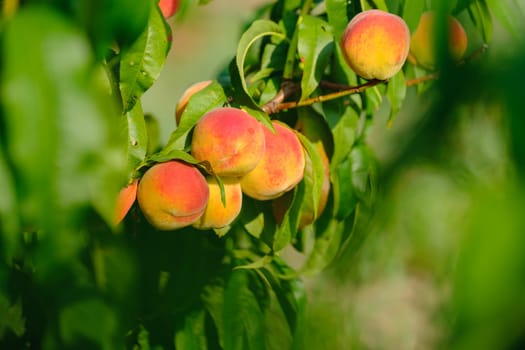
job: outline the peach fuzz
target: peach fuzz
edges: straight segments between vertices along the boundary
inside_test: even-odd
[[[205,212],[197,222],[193,224],[194,227],[200,229],[213,229],[222,228],[228,226],[236,219],[240,212],[242,207],[242,193],[240,183],[238,178],[221,178],[224,187],[225,199],[225,204],[224,206],[221,200],[221,194],[220,187],[214,176],[208,176],[207,178],[210,194],[207,206]]]
[[[159,0],[158,5],[159,6],[164,17],[167,19],[173,16],[174,16],[178,9],[179,5],[179,0]]]
[[[374,9],[365,11],[358,14],[349,22],[341,38],[340,43],[346,60],[351,69],[356,73],[362,77],[369,80],[375,79],[382,80],[387,80],[396,74],[402,67],[408,56],[410,44],[410,32],[408,26],[402,18],[396,15],[383,11]]]
[[[146,171],[139,182],[137,197],[139,205],[144,215],[150,224],[160,230],[172,230],[191,225],[203,215],[209,198],[209,189],[205,178],[195,166],[176,160],[156,164]]]
[[[277,121],[271,121],[276,133],[265,127],[263,128],[264,132],[266,147],[264,154],[261,160],[253,170],[241,178],[241,187],[243,192],[247,195],[258,200],[268,200],[276,198],[295,187],[302,179],[304,175],[305,163],[305,156],[303,147],[298,137],[292,129],[284,123]]]
[[[180,119],[188,103],[190,98],[196,93],[209,86],[212,82],[210,79],[205,81],[197,82],[190,86],[184,91],[179,100],[176,106],[176,110],[175,115],[176,125],[180,125]]]
[[[137,194],[138,180],[134,180],[134,181],[126,186],[127,187],[122,188],[118,194],[115,207],[114,224],[117,225],[123,220],[131,208],[134,203],[136,199]]]
[[[191,153],[198,161],[208,161],[216,175],[239,177],[244,175],[254,169],[263,156],[265,148],[265,139],[262,124],[253,117],[240,109],[228,107],[221,107],[207,113],[199,120],[194,129],[191,144]]]
[[[436,16],[435,11],[428,11],[423,13],[418,24],[412,36],[410,50],[411,56],[415,58],[416,63],[427,69],[434,69],[436,65],[437,61],[435,46],[436,45],[435,38]],[[453,61],[459,61],[463,56],[467,48],[467,36],[463,27],[459,21],[449,14],[446,18],[448,29],[448,45],[450,57]]]

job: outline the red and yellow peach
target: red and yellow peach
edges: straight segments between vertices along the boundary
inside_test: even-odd
[[[262,158],[253,170],[241,178],[241,187],[243,192],[247,195],[258,200],[267,200],[276,198],[290,190],[300,182],[304,176],[305,162],[305,156],[303,147],[298,137],[292,129],[284,123],[277,121],[271,121],[276,133],[263,126],[266,147]]]
[[[191,144],[191,153],[198,161],[208,161],[216,175],[239,177],[244,175],[253,170],[263,156],[265,148],[265,136],[262,124],[243,110],[236,108],[225,107],[212,110],[203,116],[196,125],[193,132]]]
[[[155,227],[160,230],[172,230],[191,225],[199,219],[205,211],[209,196],[209,189],[205,178],[196,167],[178,160],[155,164],[145,172],[138,185],[137,198],[140,207],[146,219]]]
[[[408,26],[402,18],[396,15],[380,10],[373,9],[362,12],[356,15],[348,24],[343,34],[340,42],[344,56],[349,66],[355,73],[364,78],[370,80],[374,79],[383,80],[387,80],[396,74],[402,67],[408,56],[410,45],[410,32]]]
[[[197,222],[193,224],[194,227],[200,229],[216,229],[226,227],[232,223],[240,213],[242,206],[242,193],[240,183],[238,178],[229,177],[221,178],[223,184],[225,197],[225,203],[223,204],[221,197],[221,189],[214,176],[208,176],[207,180],[209,188],[209,199],[204,213]]]

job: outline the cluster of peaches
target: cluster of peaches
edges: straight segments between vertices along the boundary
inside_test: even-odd
[[[193,129],[190,152],[193,157],[211,171],[203,173],[201,167],[178,160],[155,164],[145,172],[141,178],[122,190],[117,201],[117,223],[121,221],[136,199],[145,218],[156,228],[162,230],[172,230],[189,226],[201,229],[221,228],[230,225],[241,212],[243,195],[262,201],[273,200],[273,209],[278,222],[290,203],[289,192],[313,169],[308,156],[298,136],[299,131],[308,138],[318,132],[314,121],[299,119],[293,128],[277,120],[272,121],[273,131],[240,108],[224,107],[212,110],[201,117]],[[379,10],[369,10],[356,15],[349,23],[340,41],[346,61],[352,70],[365,79],[388,80],[400,70],[407,59],[428,69],[434,69],[436,64],[434,40],[435,13],[425,12],[412,36],[407,25],[401,17]],[[303,207],[300,228],[310,223],[324,210],[330,189],[329,170],[329,159],[323,141],[313,140],[324,167],[324,177],[321,196],[318,200],[319,206],[316,211],[306,203]],[[447,19],[449,38],[449,52],[452,59],[460,60],[466,50],[467,37],[459,21],[449,15]],[[211,82],[205,81],[191,86],[182,96],[176,109],[177,125],[191,95],[206,87]]]

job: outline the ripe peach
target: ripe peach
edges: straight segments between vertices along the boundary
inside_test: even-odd
[[[322,160],[324,171],[324,176],[321,193],[318,199],[318,205],[317,216],[314,212],[313,200],[307,196],[303,203],[302,212],[299,224],[299,230],[310,224],[321,215],[325,208],[327,203],[330,189],[330,165],[328,156],[325,150],[331,146],[331,140],[329,136],[330,131],[327,126],[323,123],[319,116],[311,113],[304,113],[299,115],[295,128],[310,140],[315,146],[318,153]],[[274,215],[278,223],[280,223],[286,211],[291,203],[291,196],[284,195],[272,201],[272,207]],[[313,168],[310,157],[306,156],[305,177],[313,176]]]
[[[247,113],[237,108],[223,107],[212,110],[202,117],[194,128],[191,145],[191,153],[198,161],[208,161],[216,174],[222,176],[229,176],[240,177],[251,171],[261,159],[264,153],[265,145],[264,128],[261,123]]]
[[[428,69],[434,69],[437,62],[435,46],[436,46],[435,37],[435,28],[436,24],[435,19],[436,16],[434,10],[423,13],[416,29],[412,36],[410,48],[410,52],[418,64]],[[450,58],[455,61],[459,61],[463,56],[467,47],[467,35],[461,23],[455,18],[449,15],[447,18],[449,51]]]
[[[178,9],[179,5],[179,0],[159,0],[158,4],[164,17],[167,19],[173,16],[174,16]]]
[[[325,151],[324,152],[324,147],[316,147],[322,160],[325,175],[322,187],[321,193],[318,199],[318,208],[317,213],[314,213],[314,204],[312,198],[307,196],[303,201],[302,206],[298,229],[301,229],[310,224],[320,216],[325,209],[328,199],[330,189],[329,168],[329,161]],[[277,223],[281,223],[284,217],[284,214],[291,204],[292,199],[291,192],[288,192],[272,201],[272,210]],[[310,157],[306,156],[305,172],[305,176],[312,176],[313,169]]]
[[[138,180],[134,180],[132,183],[121,189],[117,197],[115,209],[114,224],[116,225],[120,223],[124,218],[127,214],[136,200],[137,192]]]
[[[178,160],[174,160],[156,164],[145,172],[139,183],[137,196],[139,205],[146,219],[156,228],[162,230],[172,230],[190,225],[197,221],[204,213],[209,197],[209,189],[205,178],[196,167]]]
[[[207,178],[210,194],[206,210],[199,220],[192,225],[195,227],[201,229],[208,229],[221,228],[231,224],[241,211],[242,203],[242,193],[239,178],[227,177],[221,179],[223,183],[225,196],[225,207],[221,200],[221,194],[220,187],[214,176],[208,176]]]
[[[176,106],[176,112],[175,116],[176,120],[176,125],[180,125],[180,119],[192,95],[198,92],[211,84],[213,82],[210,80],[198,82],[190,86],[184,91],[179,100]]]
[[[384,80],[389,79],[401,69],[408,56],[410,41],[410,34],[408,26],[402,18],[393,14],[379,10],[374,9],[362,12],[356,15],[348,24],[342,36],[340,43],[346,60],[350,67],[359,75],[364,78],[369,80],[373,79]]]
[[[275,133],[265,127],[263,128],[264,132],[266,148],[263,157],[253,170],[241,178],[241,187],[243,192],[247,195],[255,199],[262,200],[267,200],[277,198],[297,185],[302,179],[304,175],[305,163],[305,156],[303,147],[298,137],[292,129],[285,124],[278,121],[272,121]]]

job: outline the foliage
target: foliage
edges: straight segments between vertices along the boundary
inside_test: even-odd
[[[456,349],[518,347],[524,336],[523,276],[522,236],[523,220],[518,209],[523,207],[524,138],[523,103],[514,70],[523,71],[523,51],[519,51],[524,7],[511,1],[403,1],[279,0],[262,8],[244,29],[230,63],[211,84],[191,97],[178,125],[165,145],[156,145],[140,100],[160,75],[171,45],[171,28],[155,2],[134,0],[22,1],[4,0],[0,32],[1,54],[0,77],[0,345],[7,348],[256,349],[303,349],[314,338],[311,318],[320,307],[307,302],[306,277],[329,271],[357,281],[366,277],[361,272],[378,268],[371,261],[386,257],[397,242],[384,242],[371,222],[403,205],[392,199],[400,173],[421,158],[444,163],[470,164],[468,154],[453,155],[444,140],[462,127],[455,119],[461,106],[476,106],[488,96],[495,105],[505,104],[489,125],[506,131],[509,159],[502,176],[487,194],[481,185],[465,194],[468,204],[478,203],[464,215],[470,220],[457,270],[440,268],[436,262],[457,262],[422,239],[412,259],[447,281],[457,278],[448,316],[456,321],[443,341]],[[245,198],[241,215],[231,226],[213,232],[186,228],[173,232],[160,232],[148,225],[136,204],[118,228],[112,222],[115,199],[120,188],[141,175],[153,164],[177,158],[198,165],[188,152],[192,128],[206,111],[225,105],[241,107],[269,127],[273,118],[294,126],[301,114],[308,113],[322,120],[330,164],[331,189],[327,207],[315,222],[299,230],[299,222],[307,196],[317,197],[325,173],[312,141],[301,137],[315,170],[292,191],[292,202],[281,223],[275,221],[271,203]],[[404,69],[388,81],[364,81],[345,64],[339,38],[353,15],[374,7],[402,16],[413,31],[422,12],[431,9],[456,15],[464,24],[469,37],[468,57],[458,65],[443,57],[440,72],[430,72],[406,62]],[[381,121],[391,126],[399,122],[411,103],[427,106],[409,110],[419,116],[418,124],[396,140],[394,157],[380,162],[371,141]],[[479,55],[493,38],[494,22],[516,35],[516,56],[487,60]],[[470,189],[429,177],[430,188],[440,185],[451,194]],[[483,335],[502,310],[508,313],[500,326]],[[301,257],[302,264],[293,268],[285,256],[291,251]],[[185,0],[181,7],[180,17],[193,5],[208,2]],[[464,168],[465,175],[479,180],[478,167]],[[496,227],[502,240],[494,241],[491,229]],[[357,348],[368,345],[354,338],[351,343]],[[443,27],[438,45],[446,45]],[[420,252],[437,255],[434,260]],[[490,203],[499,203],[495,213]],[[490,226],[482,224],[490,216]],[[319,204],[313,199],[315,213]]]

